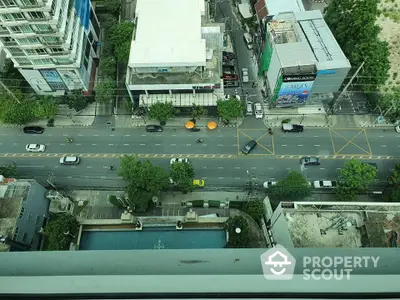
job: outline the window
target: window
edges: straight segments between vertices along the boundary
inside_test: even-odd
[[[17,227],[15,227],[15,229],[14,233],[17,234],[19,233],[19,228]]]
[[[15,1],[16,0],[3,0],[4,3],[6,7],[17,7],[17,5]]]
[[[32,63],[30,62],[31,61],[25,58],[15,58],[15,61],[20,65],[32,65]]]
[[[58,62],[56,63],[63,64],[67,64],[71,63],[71,60],[68,58],[58,58],[54,60]]]
[[[58,38],[54,37],[43,37],[43,39],[44,43],[52,45],[62,44],[61,43]]]
[[[34,32],[30,26],[28,25],[27,25],[20,26],[21,29],[23,33],[32,33]]]
[[[18,26],[13,26],[11,28],[10,26],[10,30],[13,32],[11,33],[22,33],[22,31],[20,27]]]
[[[2,25],[0,25],[0,32],[8,33],[8,31],[7,27],[6,27]]]
[[[4,14],[1,14],[1,16],[4,22],[5,21],[12,21],[13,19],[13,15],[8,13]]]
[[[20,0],[24,6],[37,6],[38,4],[37,0]]]
[[[39,42],[38,38],[33,37],[31,38],[22,38],[18,39],[18,43],[22,45],[38,44]]]
[[[32,49],[26,49],[24,50],[27,55],[37,55],[36,50]]]
[[[2,43],[6,45],[12,45],[17,44],[15,40],[13,38],[9,37],[3,37],[5,38],[1,38]]]
[[[25,20],[25,18],[24,14],[20,13],[14,13],[12,14],[11,14],[14,20]]]
[[[22,207],[20,211],[19,218],[22,218],[24,214],[24,207]]]
[[[50,48],[51,53],[60,53],[64,52],[64,49],[62,48]]]
[[[25,54],[21,48],[10,48],[8,49],[12,55],[17,56],[25,56]]]
[[[53,64],[52,60],[50,59],[34,59],[36,60],[32,60],[32,63],[35,65],[44,65]]]
[[[40,55],[47,55],[47,53],[45,49],[36,49],[37,54]]]
[[[40,32],[49,32],[53,31],[51,26],[49,25],[34,25],[37,31]]]
[[[45,18],[45,14],[42,12],[29,12],[29,15],[31,19],[43,19]]]

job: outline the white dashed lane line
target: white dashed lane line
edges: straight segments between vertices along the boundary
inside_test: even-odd
[[[145,144],[140,144],[140,146],[145,146]]]
[[[233,167],[236,169],[240,169],[240,167]]]
[[[224,169],[224,167],[218,167],[218,169]]]
[[[236,177],[233,179],[240,180],[240,177]]]
[[[223,177],[218,177],[218,179],[222,180],[223,179],[225,178]]]

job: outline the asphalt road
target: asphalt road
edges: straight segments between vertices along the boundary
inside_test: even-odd
[[[73,129],[47,128],[42,135],[27,135],[22,133],[20,129],[0,129],[0,164],[16,163],[23,177],[34,178],[43,183],[50,177],[53,182],[69,186],[101,186],[106,187],[123,186],[123,180],[118,177],[117,171],[109,171],[108,166],[112,165],[119,166],[119,154],[137,154],[142,159],[149,159],[155,164],[168,170],[170,158],[180,156],[189,158],[194,166],[197,178],[204,178],[208,186],[244,186],[248,178],[254,178],[261,182],[267,180],[277,180],[283,177],[291,170],[300,171],[299,158],[303,155],[318,155],[322,165],[308,168],[303,173],[310,181],[335,179],[338,171],[350,157],[354,157],[364,161],[377,163],[379,169],[378,183],[385,182],[387,174],[394,164],[399,162],[400,135],[391,130],[373,129],[326,129],[306,128],[305,132],[300,134],[275,131],[273,136],[267,134],[265,128],[251,130],[228,128],[222,128],[212,132],[205,130],[194,134],[183,129],[166,128],[163,133],[146,133],[143,128],[121,129],[109,131],[86,128]],[[80,155],[83,161],[77,166],[61,166],[58,161],[60,157],[69,154]],[[238,155],[238,151],[249,139],[256,139],[259,144],[251,155]],[[27,143],[41,143],[47,146],[46,153],[35,154],[24,152]],[[204,139],[204,144],[195,144],[196,136]],[[64,143],[67,136],[75,139],[74,143]]]

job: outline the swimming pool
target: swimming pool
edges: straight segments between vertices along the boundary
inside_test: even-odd
[[[226,245],[226,234],[224,229],[194,229],[176,230],[175,227],[157,227],[155,228],[145,228],[141,231],[129,230],[83,230],[79,248],[81,250],[106,250],[159,249],[199,249],[222,248]]]

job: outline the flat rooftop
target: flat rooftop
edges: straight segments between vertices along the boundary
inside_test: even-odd
[[[204,8],[204,0],[137,0],[136,11],[136,25],[134,39],[131,44],[129,63],[129,67],[152,67],[175,66],[205,66],[206,62],[206,41],[202,39],[201,30],[201,19]]]
[[[369,204],[365,203],[349,203],[345,202],[336,204],[333,202],[328,204],[324,203],[296,203],[294,208],[283,208],[283,212],[294,247],[315,248],[323,247],[332,248],[386,247],[398,247],[400,236],[400,204],[386,203]]]

